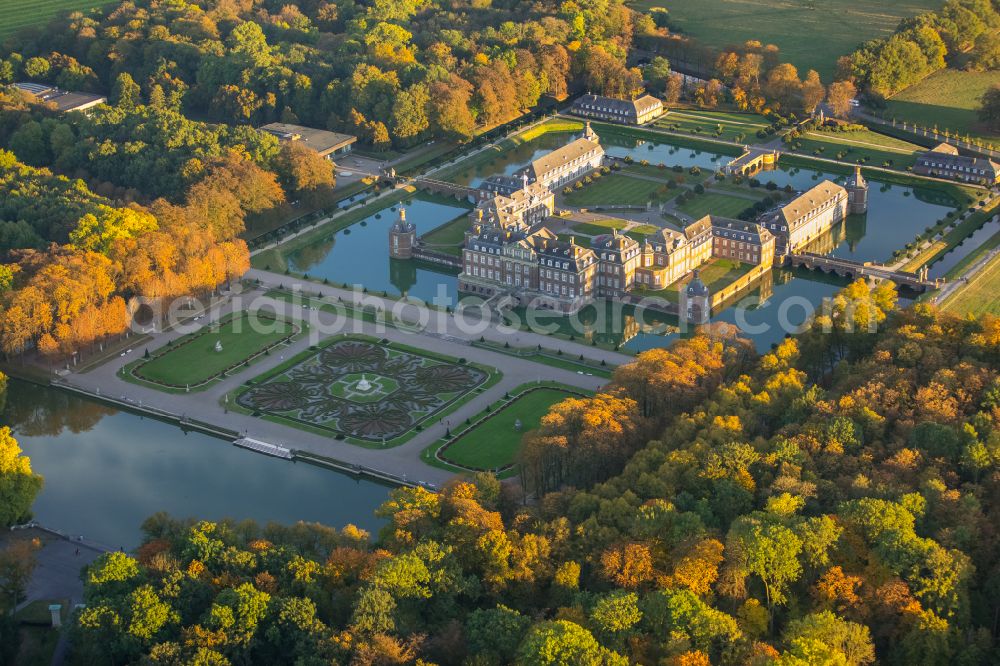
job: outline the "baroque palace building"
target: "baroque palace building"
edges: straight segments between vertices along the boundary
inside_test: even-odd
[[[765,213],[755,221],[742,221],[708,214],[679,230],[664,228],[640,240],[616,231],[592,238],[590,248],[576,244],[573,237],[563,241],[543,224],[554,212],[553,188],[573,181],[601,166],[604,152],[588,123],[584,137],[545,155],[512,175],[489,178],[480,186],[479,200],[464,238],[458,281],[459,291],[488,299],[504,294],[522,305],[571,313],[598,298],[621,298],[635,291],[654,292],[666,289],[713,259],[724,258],[766,269],[789,253],[800,250],[852,213],[862,213],[867,203],[867,184],[858,172],[846,188],[826,180],[782,206]],[[417,242],[414,228],[402,215],[390,231],[390,254],[397,258],[408,258]]]

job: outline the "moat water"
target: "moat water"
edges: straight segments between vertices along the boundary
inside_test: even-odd
[[[388,229],[398,213],[393,205],[346,229],[286,255],[291,269],[336,283],[360,284],[370,290],[410,295],[429,300],[442,293],[452,300],[458,297],[456,272],[418,262],[390,260],[386,252]],[[852,216],[811,245],[815,251],[860,261],[887,262],[898,249],[943,218],[956,205],[936,191],[890,184],[873,179],[870,183],[868,215]],[[775,270],[772,278],[739,300],[740,307],[733,306],[716,315],[715,319],[737,325],[762,348],[767,348],[802,324],[808,311],[822,307],[823,299],[835,294],[847,281],[803,271]],[[602,144],[610,155],[664,164],[715,170],[727,162],[732,156],[633,138],[610,132],[602,133]],[[543,154],[561,146],[576,135],[568,133],[550,133],[512,149],[486,163],[447,176],[456,183],[475,185],[494,174],[510,174]],[[627,307],[619,323],[603,333],[588,332],[602,343],[621,344],[634,352],[666,344],[676,335],[676,322],[665,316],[647,327],[628,320]],[[416,224],[419,235],[466,214],[458,202],[453,206],[415,196],[407,204],[407,218]],[[762,196],[771,181],[779,188],[809,189],[825,178],[843,183],[844,175],[794,167],[759,173]],[[958,262],[977,244],[968,242],[931,267],[932,278]],[[591,311],[594,327],[607,321],[592,308],[581,315],[582,319]],[[557,322],[562,333],[568,333],[571,326],[566,322]],[[647,312],[646,319],[656,318]]]
[[[289,524],[302,520],[340,527],[350,522],[374,533],[383,525],[373,512],[388,496],[388,486],[303,463],[295,463],[247,451],[222,440],[114,408],[63,391],[12,379],[9,383],[6,406],[0,416],[0,424],[9,425],[36,472],[46,479],[33,507],[34,518],[43,525],[112,547],[129,549],[141,543],[141,522],[160,510],[179,518],[194,517],[211,520],[230,518]]]
[[[391,260],[387,254],[389,229],[398,217],[399,204],[388,206],[347,228],[288,253],[286,259],[289,268],[294,271],[308,274],[310,278],[351,285],[359,284],[371,291],[387,291],[391,294],[407,294],[429,301],[437,295],[439,289],[454,300],[457,296],[457,271],[446,271],[434,266],[412,261]],[[453,205],[415,195],[402,203],[406,210],[406,218],[416,226],[418,236],[469,213],[469,208],[456,201]]]

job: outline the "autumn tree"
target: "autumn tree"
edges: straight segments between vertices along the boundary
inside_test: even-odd
[[[0,524],[7,526],[14,524],[28,517],[34,500],[42,485],[42,477],[32,471],[29,457],[24,456],[9,427],[1,427],[0,432],[0,501]]]

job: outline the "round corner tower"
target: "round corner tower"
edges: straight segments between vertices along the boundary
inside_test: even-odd
[[[695,269],[691,280],[682,292],[681,315],[688,324],[705,324],[709,322],[711,314],[711,293],[700,277],[700,271]]]
[[[860,166],[856,166],[854,175],[849,179],[845,185],[848,195],[848,214],[853,215],[862,215],[868,212],[868,203],[869,185],[862,175]]]
[[[414,225],[406,220],[405,208],[400,207],[398,220],[391,226],[389,233],[389,254],[391,258],[400,259],[408,259],[412,258],[413,249],[416,243],[416,230]]]

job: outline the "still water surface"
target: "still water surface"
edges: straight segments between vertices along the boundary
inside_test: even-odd
[[[338,527],[350,522],[374,532],[383,524],[372,513],[388,497],[389,487],[303,463],[294,463],[240,449],[222,440],[123,411],[55,389],[11,379],[1,423],[11,427],[22,449],[31,458],[33,469],[46,479],[33,508],[35,519],[43,525],[114,547],[132,548],[141,542],[141,521],[161,510],[178,517],[253,519],[261,523],[314,521]]]

